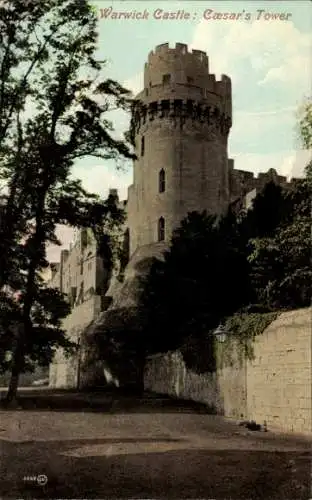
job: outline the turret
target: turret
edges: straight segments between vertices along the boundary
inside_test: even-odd
[[[196,50],[189,52],[186,45],[178,43],[173,49],[167,44],[162,44],[149,54],[144,71],[144,88],[136,97],[133,109],[132,122],[132,133],[138,158],[134,163],[134,183],[129,189],[128,213],[130,232],[130,251],[131,255],[139,246],[170,239],[172,232],[189,212],[206,210],[215,213],[223,213],[229,202],[227,143],[232,117],[231,79],[223,74],[220,82],[216,80],[215,75],[209,74],[209,60],[204,52]]]

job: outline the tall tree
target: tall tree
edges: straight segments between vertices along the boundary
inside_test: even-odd
[[[15,337],[15,345],[12,361],[12,377],[8,398],[13,399],[16,394],[19,374],[23,368],[27,346],[34,333],[33,310],[39,289],[38,274],[47,264],[45,252],[47,242],[56,243],[55,229],[57,224],[66,224],[79,227],[98,227],[110,219],[121,217],[115,203],[102,203],[98,196],[87,194],[78,180],[73,180],[71,174],[74,161],[90,155],[106,159],[134,158],[125,140],[116,139],[112,123],[107,118],[109,111],[118,108],[129,110],[131,99],[130,93],[119,84],[111,80],[102,80],[104,63],[96,60],[94,56],[97,39],[95,15],[85,0],[57,0],[49,4],[49,8],[41,9],[41,2],[33,1],[27,2],[28,10],[23,11],[23,2],[9,2],[2,12],[4,20],[22,11],[21,21],[15,29],[15,45],[9,47],[16,59],[20,50],[25,50],[25,58],[31,59],[33,75],[23,87],[25,94],[20,104],[12,107],[8,128],[4,128],[0,164],[0,177],[6,182],[7,192],[0,222],[0,249],[2,260],[0,271],[0,289],[21,290],[21,321]],[[33,35],[41,48],[40,57],[32,50],[28,51],[23,16],[33,23]],[[15,66],[11,65],[5,74],[4,87],[13,77]],[[32,100],[31,117],[24,116],[28,99]],[[20,88],[13,80],[13,94]]]
[[[4,229],[5,239],[1,238],[2,265],[0,271],[0,288],[5,284],[10,266],[6,261],[11,247],[10,240],[17,236],[22,222],[21,215],[26,208],[26,192],[21,197],[18,186],[37,175],[34,169],[30,169],[27,179],[19,161],[23,141],[25,111],[35,116],[36,122],[31,124],[32,129],[37,129],[41,142],[35,153],[50,170],[50,177],[46,176],[46,171],[41,173],[45,178],[45,188],[53,182],[53,173],[55,166],[63,162],[68,171],[75,159],[90,155],[94,155],[105,159],[109,158],[132,157],[125,142],[114,138],[112,123],[107,118],[107,114],[111,109],[122,108],[128,110],[130,105],[130,93],[117,83],[111,80],[102,80],[104,63],[96,60],[93,55],[96,49],[96,18],[85,0],[56,0],[50,3],[48,8],[42,8],[42,2],[32,0],[23,7],[24,2],[7,2],[1,11],[3,24],[15,34],[13,40],[2,39],[4,54],[6,47],[9,52],[11,64],[3,62],[4,68],[1,82],[4,89],[4,123],[2,129],[3,144],[0,160],[0,178],[4,179],[9,191],[4,215],[1,225]],[[13,101],[11,94],[23,96],[19,98],[19,104],[9,107],[10,113],[7,117],[8,102]],[[19,78],[15,77],[25,66],[29,69]],[[16,60],[26,60],[21,69]],[[31,30],[32,36],[28,38],[28,30]],[[18,24],[15,20],[20,16]]]
[[[154,352],[177,348],[190,333],[199,336],[214,328],[226,317],[248,302],[250,290],[247,257],[239,239],[239,235],[234,215],[230,212],[219,221],[213,216],[202,213],[192,212],[181,222],[181,226],[174,232],[170,249],[166,254],[164,262],[157,261],[152,269],[143,294],[142,304],[147,312],[148,331],[147,340],[151,345],[150,349]],[[170,324],[170,336],[167,332]]]
[[[280,191],[277,210],[270,213],[271,202],[267,203],[268,197],[263,196],[262,201],[266,209],[260,207],[259,218],[263,221],[264,227],[268,227],[264,219],[270,220],[268,225],[272,227],[272,231],[255,231],[251,236],[249,261],[251,265],[251,276],[258,302],[273,309],[288,309],[311,306],[312,285],[311,258],[311,234],[312,164],[311,160],[305,170],[305,177],[292,183],[290,189]],[[298,124],[301,144],[306,149],[312,149],[312,100],[308,97],[300,108]],[[254,208],[250,215],[249,220],[256,220],[253,212],[257,211],[259,204],[255,203]]]
[[[294,183],[290,189],[284,192],[285,205],[287,209],[282,220],[273,233],[261,237],[251,238],[250,243],[250,250],[249,261],[251,265],[251,276],[258,303],[273,309],[289,309],[309,306],[311,302],[312,287],[311,254],[311,185],[307,175],[305,178]]]

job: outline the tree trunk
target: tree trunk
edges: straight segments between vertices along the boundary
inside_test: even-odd
[[[17,400],[17,392],[19,380],[20,372],[17,367],[17,369],[12,369],[8,391],[6,397],[6,402],[9,404],[14,404]]]
[[[16,402],[19,379],[20,375],[23,371],[24,355],[24,325],[20,325],[17,336],[16,345],[13,355],[11,374],[8,390],[6,397],[6,402],[10,404]]]

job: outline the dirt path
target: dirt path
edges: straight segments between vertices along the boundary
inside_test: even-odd
[[[55,411],[0,411],[0,449],[1,471],[0,498],[168,498],[295,499],[309,500],[311,493],[311,443],[306,439],[299,439],[265,433],[250,432],[218,417],[201,413],[188,406],[166,404],[161,399],[147,402],[125,403],[116,401],[114,405],[103,405],[103,409],[87,407],[72,412],[68,408]]]

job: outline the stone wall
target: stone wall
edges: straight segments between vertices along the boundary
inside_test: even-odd
[[[254,342],[254,360],[239,362],[237,357],[233,357],[233,366],[220,367],[216,373],[199,375],[187,369],[180,353],[176,352],[149,358],[145,373],[145,389],[205,403],[219,414],[232,418],[254,420],[262,425],[266,421],[269,429],[277,428],[286,432],[312,432],[311,402],[312,398],[312,366],[311,362],[312,326],[312,310],[308,308],[281,314]]]
[[[219,414],[228,416],[234,418],[246,417],[246,400],[245,365],[238,365],[231,368],[227,367],[214,373],[198,374],[186,368],[182,355],[178,352],[171,352],[164,355],[159,355],[149,358],[145,372],[145,389],[159,393],[166,394],[183,399],[192,400],[205,403],[209,408],[215,411]]]
[[[94,295],[89,300],[74,308],[69,316],[63,321],[63,327],[66,331],[68,336],[71,341],[76,342],[80,339],[82,333],[93,320],[98,317],[101,311],[101,296]],[[78,384],[78,365],[80,364],[83,357],[83,352],[76,356],[72,356],[67,360],[61,350],[58,350],[55,355],[53,362],[50,366],[49,377],[49,386],[55,388],[77,388]],[[94,375],[93,374],[80,374],[81,378],[89,380]]]
[[[283,314],[269,326],[262,336],[257,339],[254,348],[255,359],[248,364],[247,371],[248,418],[260,421],[266,420],[269,426],[276,427],[289,431],[300,432],[312,432],[311,404],[312,396],[312,368],[311,363],[312,355],[311,351],[312,339],[312,310],[308,308]]]

